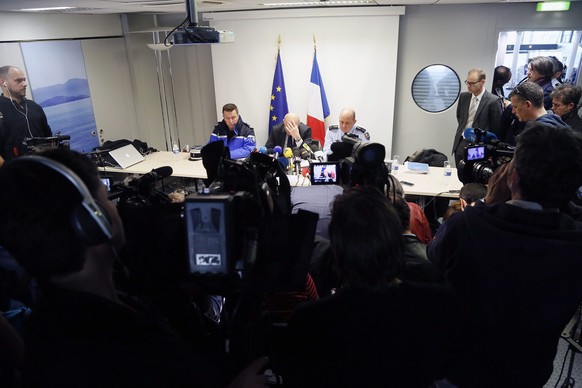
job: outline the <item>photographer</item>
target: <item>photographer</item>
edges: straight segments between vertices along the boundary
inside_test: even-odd
[[[579,253],[582,249],[582,228],[578,222],[564,212],[582,184],[582,138],[568,128],[557,128],[538,122],[531,122],[519,137],[513,160],[497,170],[490,182],[490,190],[486,198],[487,205],[470,207],[448,220],[428,247],[428,257],[443,271],[446,281],[463,303],[470,322],[469,331],[477,334],[450,378],[458,386],[485,387],[501,386],[522,387],[542,387],[551,375],[558,341],[563,328],[569,320],[582,298],[582,263]],[[502,198],[508,194],[510,198],[507,202],[489,203],[494,198]]]
[[[39,283],[42,293],[39,304],[34,309],[22,373],[22,386],[150,387],[169,386],[226,386],[230,378],[227,365],[210,359],[209,355],[196,353],[185,344],[149,304],[119,292],[113,281],[113,267],[118,259],[117,252],[124,244],[124,229],[116,207],[108,199],[105,187],[98,178],[97,170],[88,158],[73,151],[58,149],[36,156],[27,156],[8,161],[0,172],[0,242]],[[268,360],[260,359],[245,370],[230,386],[264,386],[264,376],[256,374]],[[38,195],[38,187],[43,187],[43,195]]]

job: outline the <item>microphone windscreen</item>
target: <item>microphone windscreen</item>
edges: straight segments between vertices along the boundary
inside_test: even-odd
[[[345,158],[351,156],[353,147],[353,144],[351,144],[344,142],[335,142],[330,146],[331,150],[333,153],[335,158]]]
[[[285,148],[283,155],[287,158],[291,158],[295,155],[293,155],[293,150],[292,152],[291,148],[287,147],[288,148]]]
[[[281,166],[283,170],[286,170],[289,165],[289,159],[288,159],[285,157],[278,157],[277,160]]]
[[[263,146],[259,148],[259,152],[263,154],[266,154],[267,152],[267,148],[264,146]]]
[[[463,133],[463,138],[469,142],[475,142],[476,138],[474,131],[474,128],[469,128],[466,128]]]
[[[302,176],[305,177],[309,175],[310,175],[310,171],[309,167],[303,167],[302,170]]]
[[[282,148],[279,146],[275,146],[273,150],[275,154],[276,153],[281,154],[282,152]]]
[[[152,170],[152,173],[154,173],[157,175],[157,179],[164,179],[172,175],[173,171],[172,167],[170,166],[163,166]]]

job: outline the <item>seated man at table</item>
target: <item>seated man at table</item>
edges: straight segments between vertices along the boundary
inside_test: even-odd
[[[435,238],[428,246],[428,257],[444,272],[445,280],[464,305],[469,322],[468,328],[473,335],[462,358],[449,377],[452,382],[462,387],[542,387],[551,376],[558,343],[563,329],[573,315],[582,299],[582,225],[566,213],[566,209],[582,184],[582,137],[567,128],[559,128],[539,122],[530,122],[518,137],[513,160],[497,169],[504,174],[489,181],[489,185],[505,186],[511,198],[506,202],[491,203],[486,196],[486,205],[470,207],[452,217],[444,223]],[[501,187],[489,192],[505,192]]]
[[[230,151],[230,155],[232,159],[238,159],[247,157],[252,151],[256,149],[256,143],[254,129],[244,122],[239,114],[238,108],[234,103],[229,103],[224,105],[222,110],[223,120],[217,123],[209,139],[208,143],[216,141],[223,141],[225,145]]]
[[[283,149],[296,147],[300,149],[304,143],[310,146],[312,141],[312,129],[308,126],[301,122],[299,116],[294,113],[288,113],[284,118],[283,123],[274,126],[265,145],[268,152],[273,152],[274,146],[279,146]]]

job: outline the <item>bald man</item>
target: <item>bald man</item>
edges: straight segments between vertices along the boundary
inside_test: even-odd
[[[302,147],[303,142],[311,146],[312,138],[312,129],[300,121],[299,115],[292,113],[287,113],[284,118],[283,123],[274,126],[265,145],[268,152],[273,152],[273,148],[280,145],[283,149],[287,147]]]
[[[331,144],[342,141],[342,137],[345,135],[354,135],[358,137],[360,141],[367,142],[370,140],[370,136],[366,129],[356,126],[356,114],[353,108],[345,108],[341,110],[339,118],[339,125],[334,125],[330,126],[326,134],[325,143],[323,149],[324,153],[328,155],[332,154]]]

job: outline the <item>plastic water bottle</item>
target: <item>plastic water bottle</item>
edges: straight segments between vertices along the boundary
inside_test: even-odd
[[[443,171],[444,179],[443,181],[445,186],[449,186],[452,174],[452,171],[451,166],[449,161],[448,160],[444,162],[444,169]]]
[[[172,147],[172,151],[174,155],[174,160],[178,160],[179,158],[180,151],[180,147],[179,147],[178,143],[173,143]]]
[[[396,175],[399,169],[399,159],[400,159],[399,155],[394,155],[392,162],[392,174],[395,175]]]

